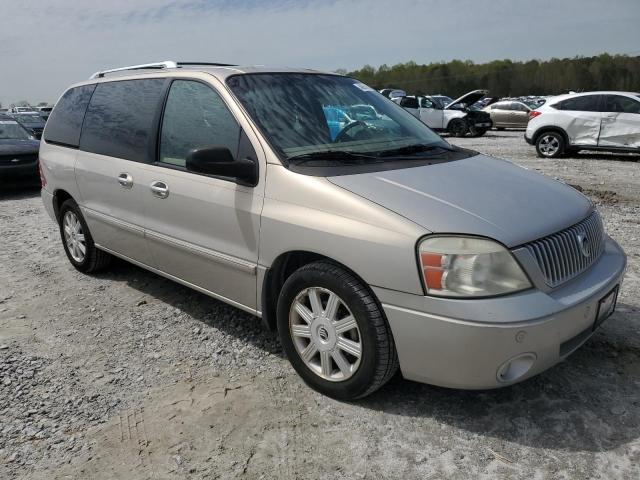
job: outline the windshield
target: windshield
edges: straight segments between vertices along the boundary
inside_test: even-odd
[[[453,102],[453,100],[451,97],[445,96],[435,96],[431,98],[434,98],[440,102],[445,106]]]
[[[23,124],[39,124],[43,122],[41,116],[37,114],[29,115],[21,114],[23,115],[16,115],[15,117],[17,121]]]
[[[30,135],[16,122],[12,120],[0,120],[0,140],[17,139],[23,140],[31,138]]]
[[[429,145],[451,148],[447,143],[415,117],[371,88],[351,78],[334,75],[291,73],[239,74],[226,80],[232,91],[247,110],[279,155],[287,160],[297,157],[315,154],[345,152],[375,156],[414,145]]]

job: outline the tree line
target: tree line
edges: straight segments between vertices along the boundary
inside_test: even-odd
[[[392,66],[382,65],[377,68],[368,65],[347,74],[377,89],[388,88],[400,88],[411,94],[446,94],[454,98],[474,89],[488,89],[491,96],[554,95],[574,91],[607,90],[640,91],[640,56],[602,54],[597,56],[525,61],[497,60],[486,63],[475,63],[471,61],[454,60],[449,62],[418,64],[412,61]]]

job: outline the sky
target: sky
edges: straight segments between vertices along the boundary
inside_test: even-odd
[[[0,0],[0,101],[5,107],[18,100],[54,102],[69,84],[86,79],[97,70],[127,65],[166,60],[197,61],[301,67],[333,71],[341,68],[353,70],[365,65],[391,65],[412,60],[418,64],[459,59],[480,62],[507,58],[519,60],[599,54],[604,52],[640,55],[640,0],[277,0]]]

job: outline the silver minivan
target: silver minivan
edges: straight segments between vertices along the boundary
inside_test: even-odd
[[[477,389],[501,387],[529,378],[564,359],[586,341],[613,310],[626,265],[626,255],[606,233],[595,206],[576,189],[508,162],[450,145],[404,109],[351,77],[305,70],[166,62],[102,72],[68,89],[58,101],[46,126],[40,151],[43,202],[52,219],[58,223],[65,252],[74,268],[87,273],[106,267],[114,255],[258,316],[270,329],[277,329],[286,355],[305,382],[322,393],[342,400],[362,397],[383,386],[399,369],[405,378],[447,387]]]

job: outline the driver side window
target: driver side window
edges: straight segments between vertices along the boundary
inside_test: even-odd
[[[206,146],[225,146],[235,155],[238,149],[240,134],[240,127],[220,96],[209,87],[199,82],[188,80],[175,80],[171,86],[165,108],[162,124],[159,162],[185,168],[187,154],[193,149]]]

